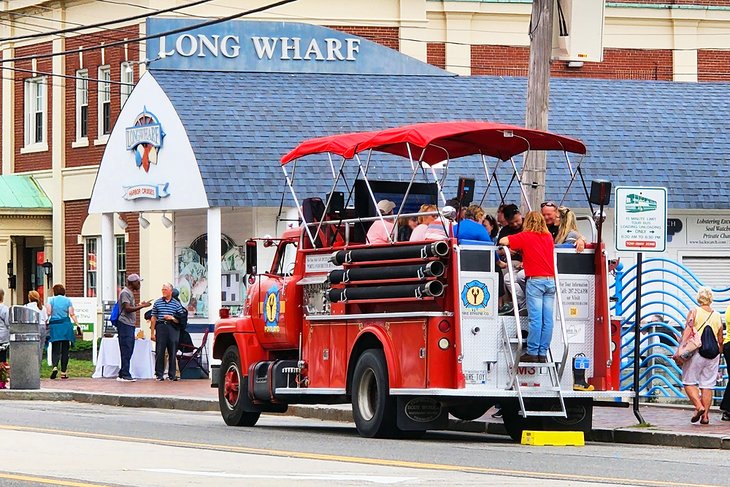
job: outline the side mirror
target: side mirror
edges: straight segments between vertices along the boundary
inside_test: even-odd
[[[251,239],[246,241],[246,274],[248,274],[250,279],[257,275],[257,245],[256,241]]]

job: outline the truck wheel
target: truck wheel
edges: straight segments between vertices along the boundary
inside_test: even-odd
[[[236,346],[232,344],[223,355],[220,371],[218,390],[220,411],[226,424],[230,426],[255,426],[260,416],[260,412],[252,412],[245,410],[252,408],[247,392],[247,377],[241,373],[240,357]]]
[[[366,437],[395,437],[398,431],[396,427],[396,401],[389,394],[389,386],[387,368],[383,351],[378,349],[368,349],[361,355],[354,370],[352,392],[353,415],[356,427],[360,435]]]
[[[462,404],[449,407],[449,414],[463,421],[472,421],[481,417],[490,409],[491,405],[475,404]]]
[[[543,430],[544,428],[540,417],[530,417],[526,418],[520,415],[520,411],[518,407],[506,407],[502,406],[502,416],[505,429],[513,441],[521,441],[523,430]]]
[[[592,418],[593,406],[591,398],[586,400],[566,401],[565,403],[567,418],[559,417],[548,417],[544,418],[544,425],[546,430],[571,431],[581,431],[588,435],[592,430]]]

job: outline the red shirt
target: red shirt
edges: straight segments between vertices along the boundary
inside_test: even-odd
[[[509,249],[522,251],[523,257],[523,264],[526,277],[551,276],[555,276],[554,259],[554,245],[552,237],[550,233],[540,233],[524,231],[507,237],[509,238]]]

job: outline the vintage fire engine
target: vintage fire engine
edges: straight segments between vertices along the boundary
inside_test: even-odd
[[[213,386],[218,388],[221,413],[228,426],[254,426],[262,412],[284,412],[289,404],[318,404],[351,403],[357,431],[365,437],[416,436],[429,429],[446,429],[450,415],[463,420],[477,419],[493,406],[500,406],[506,430],[516,440],[524,429],[591,429],[593,405],[608,405],[632,394],[619,391],[616,332],[610,327],[606,257],[598,226],[588,217],[591,233],[586,249],[580,254],[572,247],[555,249],[558,288],[554,333],[548,363],[519,363],[529,318],[521,315],[512,291],[514,312],[506,316],[498,314],[498,258],[510,260],[510,253],[485,242],[461,241],[453,237],[451,221],[434,212],[448,238],[434,241],[396,242],[395,227],[389,243],[372,245],[365,241],[366,225],[384,225],[385,220],[421,215],[408,210],[410,197],[416,199],[416,208],[429,198],[447,203],[442,191],[448,167],[467,155],[481,158],[487,191],[498,178],[500,165],[506,165],[521,189],[523,185],[513,156],[532,150],[563,151],[572,182],[584,177],[567,155],[587,153],[581,141],[545,132],[487,122],[447,122],[419,124],[373,132],[337,135],[305,141],[282,159],[282,168],[297,207],[300,226],[286,230],[279,239],[252,239],[247,242],[248,293],[241,316],[221,319],[216,323],[213,355],[222,362],[214,370]],[[287,166],[314,154],[325,155],[334,182],[327,198],[299,200]],[[368,180],[368,174],[381,156],[391,172],[395,155],[410,160],[411,180],[399,183]],[[276,247],[276,255],[269,271],[257,272],[257,244]],[[383,216],[376,206],[383,194],[397,203],[395,215]],[[348,202],[335,189],[344,182],[349,191]],[[344,181],[347,167],[356,169],[356,180]],[[416,176],[430,177],[431,183],[416,183]],[[486,158],[495,157],[496,163],[492,169]]]

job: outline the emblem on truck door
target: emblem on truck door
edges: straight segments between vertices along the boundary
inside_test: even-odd
[[[280,291],[278,285],[274,285],[268,289],[264,302],[264,307],[263,311],[264,319],[264,332],[271,333],[277,333],[280,331],[279,324],[279,318],[281,310]]]
[[[490,298],[490,294],[486,285],[486,284],[477,280],[472,280],[464,286],[461,295],[462,303],[466,309],[482,309],[487,307]]]

